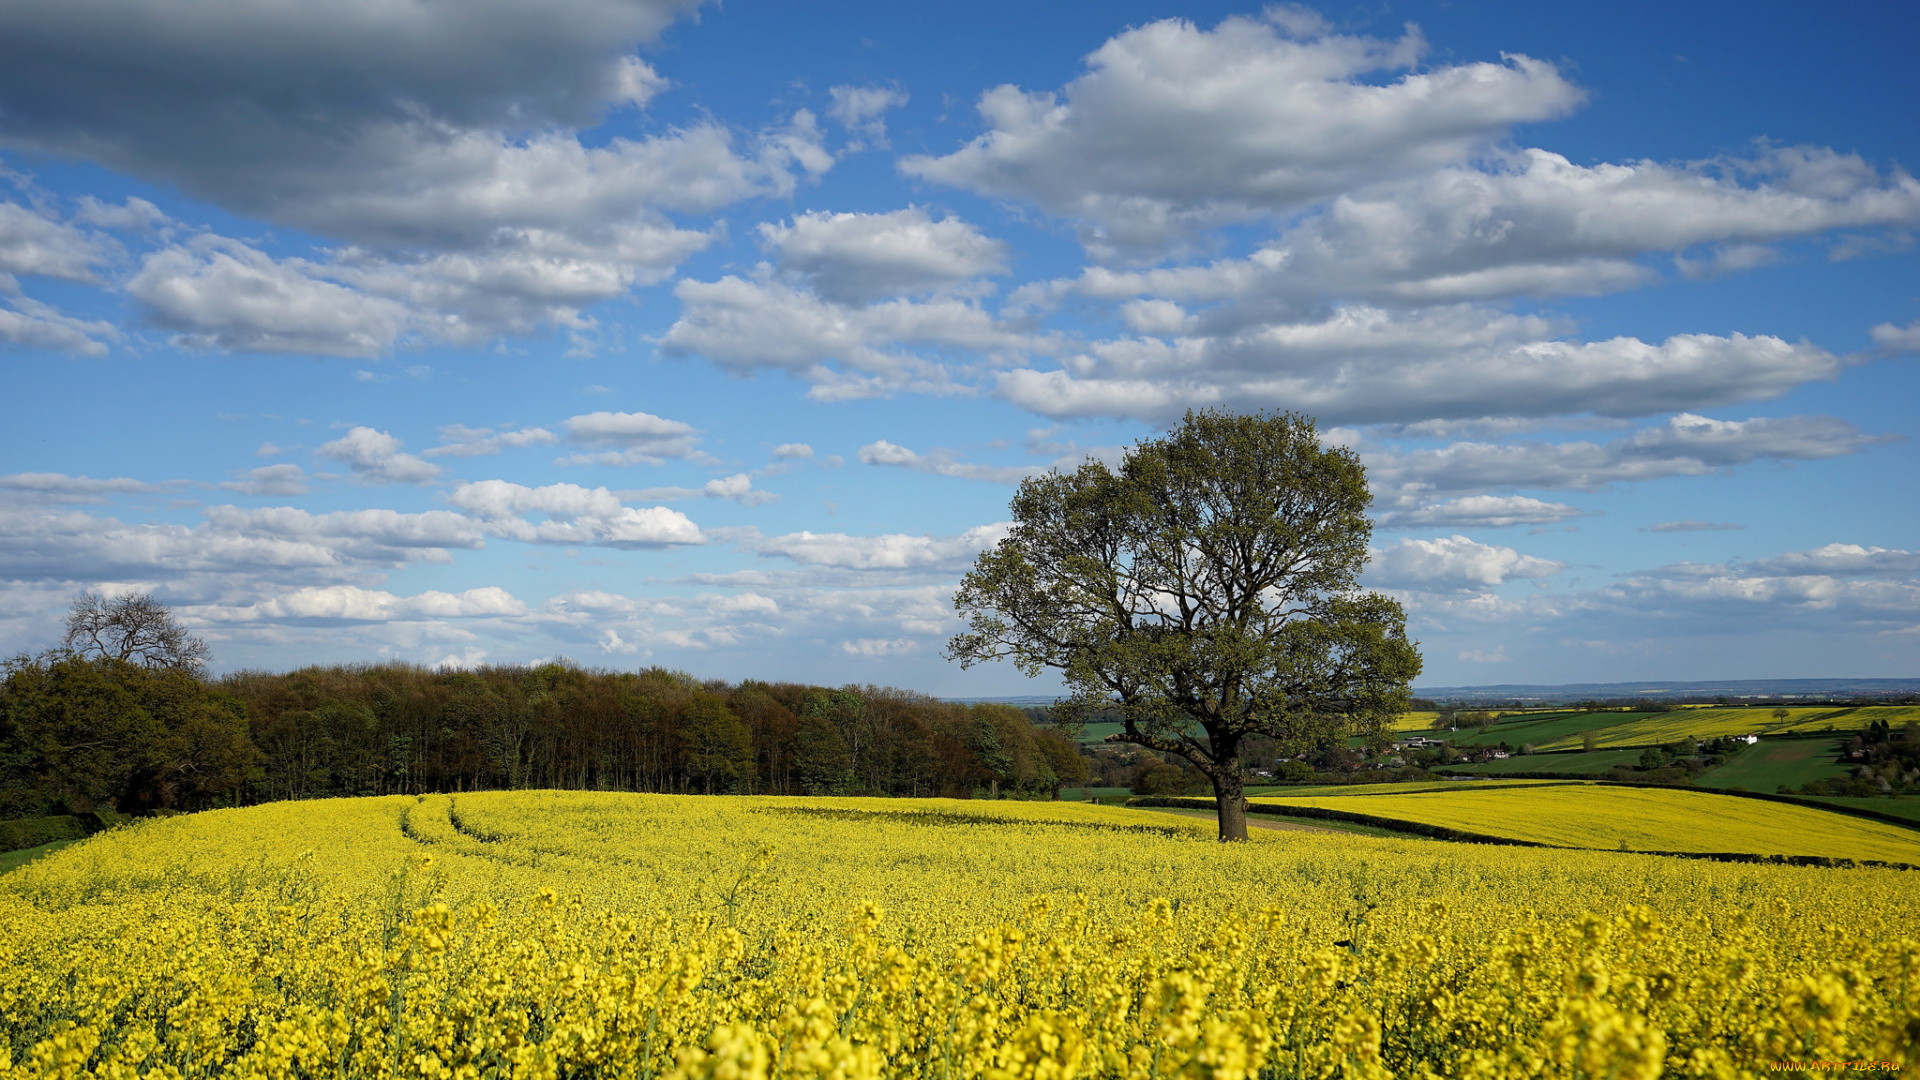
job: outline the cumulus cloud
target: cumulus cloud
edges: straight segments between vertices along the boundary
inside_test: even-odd
[[[833,302],[859,302],[930,290],[984,276],[1006,273],[1007,244],[983,235],[973,226],[953,216],[934,221],[923,209],[912,207],[887,213],[801,213],[788,224],[764,223],[757,227],[765,246],[774,253],[780,267],[803,276],[819,295]]]
[[[1735,614],[1746,619],[1769,609],[1843,626],[1897,628],[1920,624],[1920,581],[1912,577],[1920,568],[1920,553],[1836,542],[1807,551],[1721,565],[1682,563],[1640,571],[1597,593],[1595,601],[1645,613],[1655,611],[1681,617],[1706,618]]]
[[[314,514],[288,507],[249,510],[230,506],[207,507],[201,524],[130,523],[80,512],[12,512],[0,508],[0,579],[19,581],[48,580],[92,584],[112,581],[195,583],[191,588],[216,594],[260,589],[267,582],[306,584],[353,583],[375,570],[449,561],[449,549],[482,547],[485,533],[478,522],[444,510],[412,515],[380,509]]]
[[[910,156],[900,165],[909,175],[998,197],[1018,198],[1087,224],[1084,240],[1096,251],[1152,250],[1193,229],[1283,213],[1363,184],[1457,162],[1499,140],[1513,125],[1563,115],[1585,96],[1548,63],[1517,55],[1493,62],[1416,67],[1428,47],[1416,29],[1395,41],[1331,34],[1271,14],[1266,21],[1231,17],[1208,31],[1183,20],[1165,20],[1124,31],[1086,58],[1087,71],[1060,92],[1026,92],[1006,84],[984,93],[977,107],[988,132],[949,156]]]
[[[996,544],[1008,534],[1012,524],[1004,522],[973,528],[954,536],[891,534],[858,537],[839,533],[819,534],[808,531],[760,539],[752,547],[759,555],[783,557],[804,565],[862,570],[897,570],[939,568],[959,569],[968,565],[976,554]]]
[[[243,479],[223,482],[219,486],[223,489],[250,495],[287,497],[303,495],[309,492],[309,478],[297,464],[278,464],[248,470]]]
[[[567,440],[578,445],[605,448],[601,452],[584,456],[580,460],[612,465],[657,464],[668,458],[681,459],[698,457],[699,434],[691,425],[643,412],[599,412],[570,417],[564,424]]]
[[[701,530],[682,513],[660,506],[641,508],[627,507],[617,494],[603,487],[589,489],[572,483],[530,487],[501,480],[488,480],[458,485],[447,497],[450,504],[479,516],[493,535],[529,543],[645,548],[705,543]],[[533,521],[529,515],[544,515],[544,520]]]
[[[1465,590],[1501,585],[1510,580],[1551,578],[1568,567],[1564,562],[1524,555],[1511,548],[1479,543],[1457,533],[1451,537],[1429,540],[1405,539],[1376,552],[1367,573],[1368,581],[1390,586],[1427,591],[1450,589]]]
[[[0,11],[0,144],[90,160],[247,216],[300,228],[342,243],[325,263],[266,259],[240,245],[219,253],[184,244],[155,254],[137,292],[160,320],[208,346],[234,350],[369,355],[389,346],[401,329],[461,344],[548,326],[583,328],[582,307],[661,279],[714,236],[673,224],[671,212],[705,213],[748,196],[784,196],[833,165],[814,117],[804,109],[759,132],[739,133],[709,120],[639,138],[584,139],[577,134],[614,110],[644,106],[667,82],[633,52],[695,3],[585,0],[558,8],[514,0],[477,12],[377,7],[325,12],[216,0],[184,22],[152,0],[101,0],[83,11]],[[118,208],[89,207],[90,219],[126,228],[152,227],[151,206],[130,201]],[[221,285],[242,287],[223,306]]]
[[[1871,331],[1871,337],[1882,350],[1889,353],[1906,353],[1920,351],[1920,320],[1905,326],[1897,326],[1891,323],[1875,325]]]
[[[530,427],[514,429],[471,428],[454,423],[440,428],[441,445],[424,451],[422,457],[470,457],[496,454],[510,448],[556,444],[559,440],[552,432],[540,427]]]
[[[258,621],[313,620],[356,622],[383,622],[405,620],[518,616],[527,614],[527,606],[504,589],[494,586],[470,589],[460,593],[429,591],[402,597],[389,592],[344,585],[304,588],[245,607],[204,609],[197,613],[218,621]]]
[[[814,454],[813,448],[805,443],[785,443],[774,447],[772,453],[775,458],[783,460],[803,460],[812,458]]]
[[[372,484],[403,483],[426,483],[438,477],[443,471],[440,467],[413,455],[401,452],[402,441],[388,433],[364,426],[356,426],[341,438],[324,444],[315,451],[316,456],[345,463],[359,481]]]
[[[110,257],[112,251],[101,239],[25,206],[10,202],[0,202],[0,274],[29,275],[91,284],[99,280],[95,268]]]
[[[704,357],[727,371],[744,375],[763,368],[778,369],[815,384],[808,395],[818,401],[876,397],[905,392],[942,394],[968,391],[943,362],[920,355],[916,348],[989,354],[1032,350],[1044,344],[1000,324],[978,304],[947,295],[922,301],[899,299],[863,306],[837,304],[780,282],[747,280],[730,274],[714,282],[682,281],[674,288],[683,312],[660,340],[667,355]]]
[[[1347,308],[1315,322],[1259,325],[1223,337],[1127,338],[1099,342],[1052,371],[1021,367],[996,375],[999,396],[1048,417],[1119,416],[1164,423],[1195,407],[1297,409],[1332,423],[1374,423],[1504,416],[1537,417],[1593,412],[1604,416],[1629,417],[1777,396],[1809,380],[1835,378],[1843,361],[1817,346],[1768,336],[1683,334],[1654,345],[1628,336],[1585,344],[1553,339],[1553,325],[1542,318],[1457,307],[1410,312],[1378,308]]]
[[[1338,296],[1401,304],[1449,303],[1520,296],[1589,295],[1636,287],[1659,277],[1637,260],[1646,253],[1703,251],[1675,259],[1684,277],[1710,277],[1766,265],[1779,257],[1768,243],[1848,228],[1920,223],[1920,182],[1902,172],[1883,177],[1860,157],[1817,147],[1767,148],[1753,157],[1677,164],[1646,161],[1576,165],[1560,154],[1532,148],[1342,194],[1247,257],[1218,259],[1206,264],[1137,271],[1090,268],[1065,287],[1104,299],[1143,295],[1183,301],[1298,302],[1311,297]]]
[[[941,448],[922,454],[884,440],[879,440],[860,448],[858,459],[867,464],[899,467],[931,474],[1004,483],[1014,483],[1046,471],[1046,466],[993,466],[961,461],[952,451]]]
[[[1570,505],[1548,502],[1525,496],[1476,495],[1459,498],[1410,509],[1385,512],[1376,519],[1378,527],[1392,529],[1421,528],[1459,528],[1474,527],[1495,528],[1524,524],[1541,525],[1581,516],[1584,512]]]
[[[1598,490],[1615,483],[1704,474],[1764,460],[1818,460],[1844,456],[1888,440],[1866,434],[1848,422],[1832,418],[1802,416],[1725,421],[1684,413],[1661,425],[1651,426],[1612,442],[1506,443],[1460,442],[1442,448],[1363,454],[1375,490],[1390,509],[1424,501],[1436,492],[1469,492],[1505,488]]]
[[[154,323],[180,332],[175,341],[186,346],[241,352],[309,354],[372,358],[389,350],[408,324],[409,314],[404,305],[326,281],[306,259],[277,260],[241,243],[205,236],[189,246],[166,248],[149,254],[127,286],[129,294],[144,305]]]

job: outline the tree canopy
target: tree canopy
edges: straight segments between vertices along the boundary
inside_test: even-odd
[[[1396,600],[1358,588],[1371,533],[1364,466],[1350,449],[1322,445],[1313,420],[1295,413],[1243,415],[1192,411],[1168,435],[1136,444],[1116,470],[1092,459],[1071,473],[1052,472],[1023,482],[1012,503],[1013,529],[996,547],[981,554],[954,597],[970,628],[950,641],[947,655],[965,665],[1007,658],[1028,676],[1058,668],[1070,692],[1055,712],[1069,721],[1096,709],[1117,709],[1125,731],[1112,738],[1187,757],[1214,784],[1223,841],[1247,838],[1240,745],[1252,733],[1300,744],[1335,737],[1378,735],[1406,706],[1421,660]]]

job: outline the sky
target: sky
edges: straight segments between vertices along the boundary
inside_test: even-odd
[[[1391,2],[1267,7],[1142,2],[800,5],[729,0],[492,0],[488,3],[70,0],[0,6],[0,352],[9,402],[0,435],[0,652],[49,648],[76,593],[151,591],[212,646],[216,671],[395,661],[454,668],[568,658],[588,668],[670,667],[705,678],[884,684],[946,696],[1052,694],[1058,682],[944,660],[956,581],[1005,530],[1020,479],[1122,454],[1199,408],[1302,411],[1367,464],[1375,527],[1365,584],[1401,600],[1426,662],[1419,684],[1920,676],[1920,374],[1920,110],[1920,9],[1910,4]]]

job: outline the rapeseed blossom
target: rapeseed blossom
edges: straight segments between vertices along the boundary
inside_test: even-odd
[[[1265,834],[1249,845],[1218,846],[1206,823],[1079,805],[730,798],[527,792],[312,802],[197,814],[105,834],[0,879],[0,1077],[632,1077],[742,1080],[932,1078],[1564,1077],[1755,1076],[1786,1060],[1920,1061],[1920,893],[1910,872],[1705,863],[1628,854],[1486,847],[1365,837]]]

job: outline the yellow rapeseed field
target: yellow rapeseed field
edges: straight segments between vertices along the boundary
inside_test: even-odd
[[[1770,708],[1687,708],[1594,730],[1597,748],[1661,745],[1689,738],[1700,740],[1743,734],[1765,734],[1789,731],[1816,731],[1831,727],[1839,731],[1862,730],[1875,720],[1883,720],[1896,729],[1907,722],[1920,720],[1920,707],[1872,706],[1856,708],[1793,707],[1785,719],[1776,719]],[[1574,749],[1583,746],[1584,734],[1574,734],[1542,744],[1538,749],[1545,751]]]
[[[1656,857],[1288,833],[1221,847],[1205,822],[1085,805],[665,796],[529,792],[295,803],[199,814],[107,833],[0,878],[0,1076],[331,1077],[965,1078],[1612,1077],[1772,1075],[1777,1062],[1864,1060],[1920,1065],[1920,874],[1706,863]]]
[[[1822,810],[1695,791],[1567,784],[1495,788],[1478,782],[1466,791],[1464,781],[1449,790],[1373,796],[1257,797],[1253,802],[1326,807],[1556,846],[1642,851],[1719,852],[1771,855],[1811,855],[1920,864],[1920,830],[1844,816]]]

